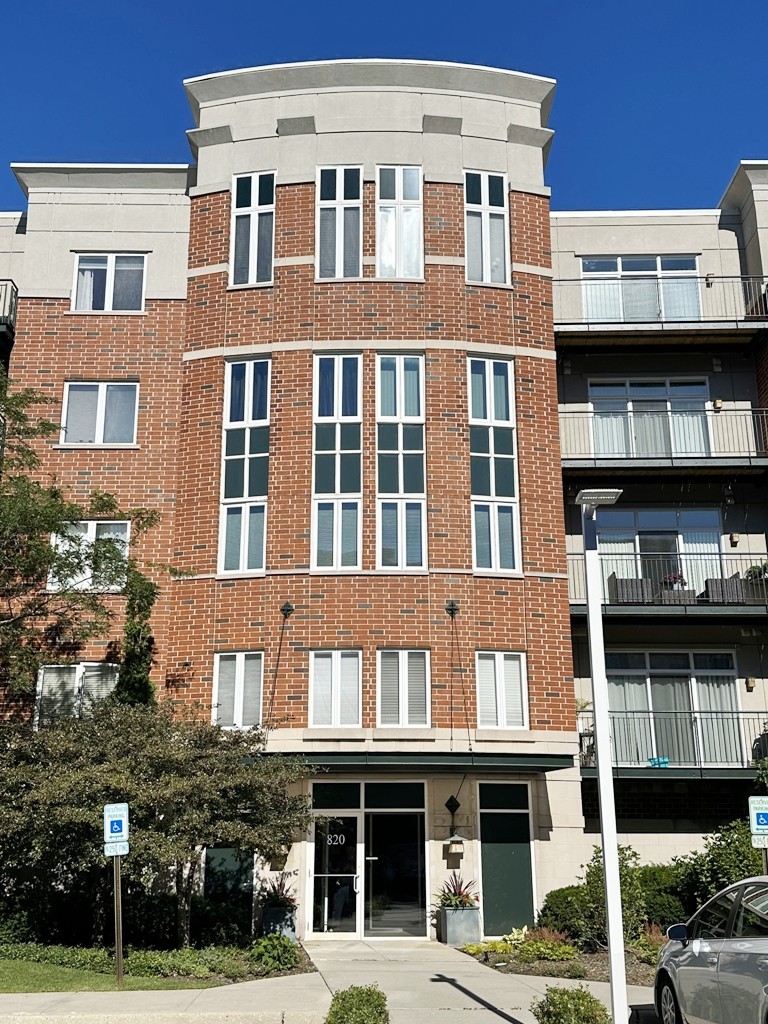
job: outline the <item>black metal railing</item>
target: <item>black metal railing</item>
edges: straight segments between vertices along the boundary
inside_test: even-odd
[[[8,326],[12,329],[15,329],[16,314],[18,294],[18,290],[14,282],[10,280],[0,280],[0,325]]]
[[[754,761],[768,756],[768,711],[649,711],[613,711],[609,713],[611,729],[611,760],[614,767],[672,768],[677,767],[750,767]],[[595,767],[594,718],[592,712],[579,712],[580,763],[582,767]]]

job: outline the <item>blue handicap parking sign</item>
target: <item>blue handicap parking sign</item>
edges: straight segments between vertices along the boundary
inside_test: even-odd
[[[757,813],[756,819],[759,826],[768,826],[768,813]]]
[[[111,834],[122,834],[123,828],[123,820],[112,820],[110,823],[110,830]]]

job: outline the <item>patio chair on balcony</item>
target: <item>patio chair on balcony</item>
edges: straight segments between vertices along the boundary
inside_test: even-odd
[[[607,579],[608,587],[608,600],[610,604],[648,604],[653,602],[652,581],[641,578],[618,578],[615,573],[611,573]]]
[[[705,598],[709,603],[718,604],[747,604],[746,582],[736,573],[729,578],[705,579]]]

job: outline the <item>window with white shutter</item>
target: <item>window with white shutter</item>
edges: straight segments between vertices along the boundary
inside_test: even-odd
[[[217,654],[216,658],[213,709],[213,721],[225,728],[247,728],[258,725],[261,721],[263,682],[263,652],[238,652],[231,654]]]
[[[78,663],[69,665],[48,665],[41,668],[38,678],[34,727],[41,727],[60,717],[81,717],[89,715],[94,702],[105,699],[114,690],[119,674],[119,665],[105,663]]]
[[[408,650],[384,650],[379,653],[379,684],[378,689],[380,726],[428,726],[430,722],[429,677],[428,652]]]
[[[354,278],[361,276],[362,232],[362,169],[358,167],[323,167],[318,169],[317,192],[317,241],[316,271],[318,279],[331,279]]]
[[[466,278],[468,282],[499,284],[509,284],[509,239],[506,179],[504,175],[468,171],[465,175],[465,232]]]
[[[360,676],[361,656],[359,651],[311,651],[310,662],[310,724],[316,727],[350,727],[359,726],[361,722],[361,681]]]
[[[262,172],[235,177],[233,187],[231,249],[230,263],[232,284],[270,284],[273,278],[274,225],[275,217],[275,172]]]
[[[477,719],[479,728],[527,728],[527,698],[523,655],[503,652],[478,652],[476,661],[477,671]]]

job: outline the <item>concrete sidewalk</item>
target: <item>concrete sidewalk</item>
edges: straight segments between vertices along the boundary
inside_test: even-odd
[[[353,985],[377,984],[387,996],[392,1024],[536,1024],[529,1008],[532,1001],[542,995],[548,985],[575,986],[578,982],[556,979],[506,975],[494,971],[448,946],[419,940],[339,941],[313,941],[304,944],[319,973],[263,980],[201,990],[95,993],[30,993],[0,995],[0,1024],[144,1024],[323,1024],[334,991]],[[655,1023],[650,988],[629,988],[632,1022]],[[608,1005],[610,988],[605,983],[583,983]]]

